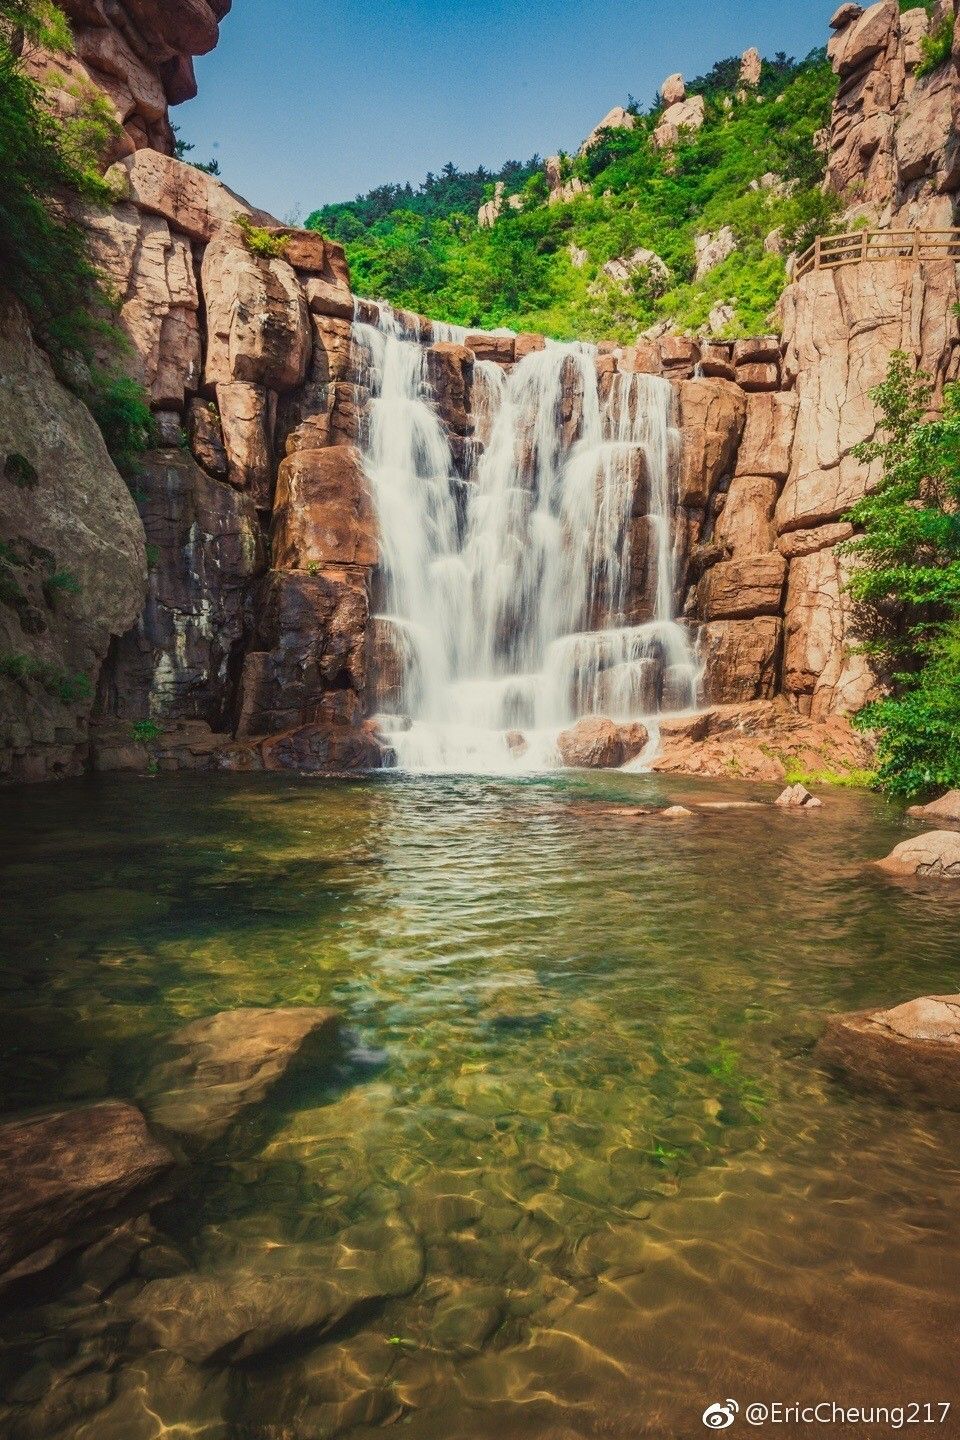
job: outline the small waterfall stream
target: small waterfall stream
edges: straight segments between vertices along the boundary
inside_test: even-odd
[[[649,375],[613,375],[601,396],[594,349],[590,346],[553,344],[518,361],[509,374],[489,360],[475,364],[472,406],[477,435],[461,478],[427,381],[427,348],[388,306],[380,305],[378,323],[355,320],[355,338],[368,359],[369,411],[362,447],[381,534],[380,594],[375,629],[375,662],[394,673],[390,735],[402,769],[499,773],[558,766],[557,733],[585,714],[645,722],[655,738],[657,714],[695,706],[700,672],[685,629],[675,619],[674,483],[679,450],[671,385]],[[457,327],[434,325],[432,340],[463,340]]]

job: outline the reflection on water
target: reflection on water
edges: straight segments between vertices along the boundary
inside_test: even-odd
[[[0,1086],[5,1110],[135,1093],[159,1037],[189,1018],[240,1006],[336,1004],[364,1052],[328,1089],[295,1085],[241,1124],[156,1219],[160,1251],[203,1273],[270,1266],[308,1294],[342,1233],[372,1236],[388,1258],[399,1235],[412,1278],[343,1327],[234,1367],[137,1349],[127,1318],[144,1273],[84,1285],[8,1320],[0,1337],[0,1386],[28,1436],[363,1437],[399,1421],[410,1440],[698,1434],[702,1408],[714,1400],[956,1401],[955,1337],[960,1330],[959,1115],[903,1109],[846,1091],[819,1070],[809,1054],[823,1013],[960,989],[960,897],[893,886],[862,866],[905,834],[899,814],[872,797],[839,793],[816,815],[752,809],[704,812],[677,826],[605,816],[602,804],[750,797],[759,790],[620,774],[507,782],[389,777],[355,784],[240,778],[91,783],[7,794],[0,819],[2,980]],[[28,1408],[66,1373],[94,1396],[84,1411]]]

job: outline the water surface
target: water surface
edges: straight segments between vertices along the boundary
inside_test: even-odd
[[[134,1352],[121,1316],[143,1279],[134,1273],[9,1318],[0,1337],[0,1388],[25,1425],[20,1376],[83,1362],[99,1399],[89,1413],[17,1433],[125,1440],[164,1434],[242,1437],[372,1437],[394,1423],[412,1440],[560,1439],[701,1434],[700,1411],[713,1400],[957,1401],[955,1342],[960,1329],[960,1116],[855,1095],[821,1071],[810,1053],[825,1014],[960,989],[960,897],[949,888],[903,888],[864,866],[909,832],[900,812],[872,796],[836,791],[817,814],[758,809],[703,810],[686,823],[623,820],[605,806],[773,798],[769,787],[707,785],[664,777],[555,775],[524,781],[388,776],[348,783],[265,777],[112,779],[7,793],[0,818],[1,918],[0,1091],[5,1112],[135,1093],[160,1038],[189,1019],[236,1006],[336,1005],[353,1034],[357,1056],[338,1078],[290,1087],[240,1125],[155,1220],[172,1252],[200,1271],[317,1252],[360,1221],[412,1235],[424,1262],[421,1281],[320,1343],[311,1339],[244,1367],[190,1367]]]

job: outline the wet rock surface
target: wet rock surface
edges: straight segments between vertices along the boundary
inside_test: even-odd
[[[219,1013],[188,1025],[168,1038],[167,1046],[178,1054],[156,1066],[143,1086],[144,1104],[152,1121],[163,1130],[203,1143],[219,1139],[241,1113],[262,1101],[270,1090],[293,1066],[316,1067],[328,1062],[336,1052],[338,1017],[334,1010],[307,1007],[275,1010],[246,1009]]]
[[[885,858],[876,862],[879,869],[892,876],[907,878],[942,880],[960,880],[960,835],[955,830],[930,831],[923,835],[903,841]]]
[[[617,768],[641,753],[650,738],[643,724],[623,725],[602,717],[588,717],[559,735],[557,743],[562,760],[566,766],[578,768]]]
[[[960,790],[953,790],[927,804],[910,807],[908,813],[916,818],[935,824],[960,825]]]
[[[960,1109],[960,995],[942,995],[912,1000],[891,1009],[831,1017],[816,1049],[818,1059],[842,1073],[851,1083],[900,1099],[919,1099],[934,1105]]]
[[[242,1363],[306,1334],[318,1339],[335,1326],[391,1298],[410,1293],[423,1278],[423,1254],[412,1230],[396,1218],[359,1224],[341,1231],[335,1243],[327,1246],[293,1245],[268,1248],[232,1271],[188,1274],[149,1282],[131,1304],[134,1342],[172,1352],[195,1364]]]
[[[134,1106],[118,1101],[107,1101],[97,1105],[8,1121],[0,1126],[0,1269],[5,1271],[54,1241],[76,1243],[83,1234],[109,1225],[109,1215],[139,1192],[141,1196],[175,1166],[174,1155],[151,1135],[142,1113]]]

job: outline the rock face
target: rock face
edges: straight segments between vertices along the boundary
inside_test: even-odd
[[[370,318],[369,302],[353,301],[343,249],[312,232],[280,225],[210,177],[165,154],[166,103],[189,90],[189,57],[212,44],[226,5],[206,0],[72,0],[78,64],[114,83],[128,133],[109,175],[117,204],[86,219],[97,260],[117,292],[130,347],[128,368],[149,392],[163,448],[147,459],[140,506],[151,556],[148,602],[137,620],[142,538],[128,500],[119,493],[121,523],[96,520],[113,587],[62,593],[41,603],[43,557],[13,567],[20,596],[0,606],[0,637],[11,652],[44,661],[33,677],[0,670],[0,713],[12,738],[0,755],[0,776],[32,779],[82,768],[91,700],[66,684],[66,655],[80,654],[97,695],[95,763],[230,768],[367,768],[390,755],[364,716],[394,705],[406,661],[374,615],[379,543],[357,449],[370,417],[370,356],[352,317]],[[891,349],[905,348],[941,385],[958,373],[956,266],[905,255],[805,273],[782,297],[782,334],[723,340],[729,314],[719,299],[701,338],[651,331],[633,344],[599,346],[596,379],[603,395],[619,375],[657,374],[674,383],[681,442],[676,479],[677,610],[698,637],[708,707],[745,707],[782,697],[815,750],[820,732],[874,694],[873,676],[854,646],[848,560],[836,548],[853,533],[843,516],[877,479],[853,454],[877,423],[867,391],[883,378]],[[921,40],[940,19],[884,1],[866,9],[846,4],[834,16],[831,55],[841,81],[825,147],[828,187],[847,204],[846,222],[884,226],[951,225],[960,172],[958,74],[952,62],[920,76]],[[479,361],[508,369],[544,344],[543,337],[476,334],[431,345],[432,321],[401,313],[397,321],[426,345],[424,384],[432,393],[464,488],[490,429],[474,376]],[[673,147],[704,122],[705,105],[676,74],[665,81],[654,144]],[[649,527],[641,513],[631,519],[632,590],[624,614],[636,624],[650,617]],[[602,283],[627,284],[645,271],[652,286],[668,283],[662,259],[641,248],[609,260]],[[727,227],[698,239],[696,273],[706,275],[735,249],[737,236]],[[588,187],[553,156],[545,164],[551,203],[571,200]],[[742,56],[740,104],[759,103],[760,56],[754,49]],[[150,717],[164,732],[153,752],[131,742],[130,724]],[[238,216],[268,230],[276,254],[252,254]],[[32,498],[2,480],[13,530]],[[635,125],[632,114],[616,108],[588,136]],[[571,385],[564,421],[572,442],[584,407]],[[485,215],[489,223],[517,198],[499,188]],[[12,431],[30,433],[34,418],[20,410]],[[708,756],[734,743],[709,734]],[[47,499],[29,524],[44,529]],[[752,756],[752,732],[739,735]]]
[[[936,800],[926,805],[910,807],[908,813],[916,817],[932,823],[955,825],[960,825],[960,790],[953,790]]]
[[[697,95],[668,105],[662,113],[658,124],[652,135],[653,144],[656,148],[665,149],[677,144],[684,133],[695,132],[702,128],[705,118],[705,102],[703,96]]]
[[[122,130],[117,152],[124,154],[146,147],[172,155],[173,139],[167,107],[195,97],[197,90],[192,57],[208,53],[217,43],[219,22],[231,7],[228,0],[124,0],[63,0],[62,7],[70,20],[75,49],[69,57],[32,51],[29,68],[36,78],[46,78],[54,71],[62,77],[58,98],[63,112],[69,114],[78,93],[90,89],[105,96]]]
[[[617,257],[605,263],[602,268],[602,273],[611,279],[621,284],[627,284],[636,276],[646,271],[652,294],[661,293],[669,284],[670,272],[664,261],[653,251],[640,247],[627,256]]]
[[[724,226],[717,232],[698,235],[695,240],[696,261],[695,268],[695,279],[700,280],[714,269],[738,248],[736,238],[732,229],[728,226]]]
[[[932,831],[907,840],[896,846],[889,856],[876,862],[879,869],[892,876],[910,878],[960,881],[960,834],[953,830]]]
[[[837,773],[865,767],[871,759],[871,747],[839,714],[817,721],[798,713],[782,695],[773,700],[766,699],[710,706],[698,715],[662,719],[661,724],[661,748],[651,767],[659,773],[694,774],[709,777],[737,778],[783,783],[789,763],[797,763],[807,770],[827,770]]]
[[[189,1024],[168,1038],[170,1047],[179,1054],[156,1067],[145,1083],[145,1106],[153,1122],[164,1130],[203,1144],[220,1138],[243,1111],[260,1102],[293,1065],[320,1064],[335,1048],[338,1018],[333,1010],[303,1008],[274,1010],[243,1010],[223,1012]]]
[[[146,557],[143,527],[128,488],[109,459],[100,432],[86,407],[56,380],[46,354],[35,345],[20,307],[9,301],[0,303],[0,579],[0,780],[40,780],[79,773],[85,761],[87,732],[99,671],[112,639],[126,633],[142,608],[146,583]]]
[[[11,1121],[0,1126],[0,1272],[67,1236],[74,1240],[106,1227],[124,1202],[153,1185],[175,1164],[172,1154],[152,1137],[139,1110],[129,1104],[112,1101],[93,1106]]]
[[[842,1073],[852,1084],[899,1099],[918,1099],[935,1106],[960,1109],[960,995],[945,995],[915,999],[886,1011],[862,1012],[831,1017],[814,1053],[825,1065]]]
[[[814,809],[822,806],[822,801],[815,797],[801,784],[797,783],[785,789],[775,801],[775,805],[782,808],[803,809]]]
[[[619,725],[604,717],[587,717],[559,735],[557,745],[564,765],[573,768],[617,768],[642,752],[649,737],[644,725]]]
[[[876,224],[893,228],[950,226],[953,222],[951,199],[960,178],[957,165],[956,119],[960,89],[956,67],[951,58],[922,77],[916,73],[921,57],[920,42],[930,29],[952,18],[952,5],[939,6],[931,18],[919,7],[902,14],[894,0],[882,0],[866,9],[843,5],[832,21],[834,34],[827,51],[842,80],[834,108],[827,176],[828,187]]]
[[[206,473],[185,449],[152,452],[144,460],[139,480],[140,508],[152,560],[148,573],[146,603],[135,627],[115,643],[103,682],[103,705],[116,717],[133,721],[156,717],[166,720],[201,719],[218,731],[230,728],[228,677],[237,674],[253,625],[251,588],[267,562],[253,498]]]
[[[620,106],[616,106],[607,113],[583,142],[579,150],[582,155],[597,144],[605,131],[616,129],[633,129],[636,123],[635,116]]]

